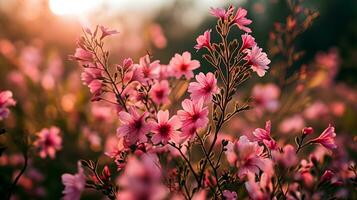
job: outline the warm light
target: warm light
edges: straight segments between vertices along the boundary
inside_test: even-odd
[[[93,10],[103,1],[100,0],[49,0],[49,5],[50,9],[54,14],[59,15],[81,15]]]

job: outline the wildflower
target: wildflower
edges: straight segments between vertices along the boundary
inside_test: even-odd
[[[308,135],[312,134],[314,130],[313,129],[312,127],[305,127],[305,129],[304,127],[302,131],[304,135]]]
[[[129,113],[124,111],[119,112],[119,119],[122,124],[121,125],[117,130],[117,136],[120,137],[124,137],[130,144],[134,144],[137,142],[146,142],[147,138],[146,139],[146,134],[151,130],[151,126],[150,124],[145,122],[146,117],[147,119],[148,113],[146,112],[140,115],[136,109],[132,107],[129,108]]]
[[[152,62],[151,61],[149,55],[144,55],[146,56],[141,57],[139,63],[140,64],[135,65],[136,67],[136,69],[138,69],[140,74],[137,77],[138,81],[144,84],[146,84],[151,80],[157,78],[157,74],[155,72],[156,68],[160,66],[159,62],[161,61],[157,60],[156,60]]]
[[[292,145],[288,144],[289,145],[284,146],[282,150],[282,152],[277,151],[273,151],[272,154],[273,159],[278,162],[280,163],[287,168],[294,166],[298,163],[299,160],[298,159],[295,152],[296,152],[294,147]]]
[[[257,45],[253,46],[251,50],[249,49],[246,50],[247,55],[246,56],[243,60],[247,60],[249,65],[251,65],[251,69],[257,73],[259,75],[257,76],[263,77],[265,74],[267,69],[269,69],[269,67],[267,66],[271,61],[267,58],[267,54],[263,52],[262,53],[262,48],[260,48]]]
[[[262,112],[265,110],[272,112],[276,111],[279,105],[278,99],[280,95],[280,91],[279,87],[274,84],[268,84],[264,85],[259,84],[255,85],[252,91],[252,95],[254,99],[254,102],[256,109],[257,112]]]
[[[336,137],[335,128],[333,126],[329,125],[328,128],[326,128],[320,136],[310,141],[310,143],[318,143],[325,147],[326,148],[331,150],[337,148],[337,145],[335,144],[335,140],[334,138]]]
[[[236,14],[233,19],[234,19],[234,23],[238,26],[238,28],[248,33],[252,32],[251,31],[251,29],[245,26],[252,23],[252,20],[246,18],[247,12],[248,11],[242,8],[238,8]]]
[[[196,128],[195,129],[204,127],[206,126],[208,122],[208,118],[207,116],[209,112],[207,107],[203,107],[203,99],[200,99],[200,100],[196,102],[188,99],[185,99],[182,103],[183,110],[179,110],[177,113],[181,120],[184,134],[189,131],[192,131],[192,128]]]
[[[224,189],[223,194],[224,199],[229,200],[237,200],[237,193],[233,191],[225,190]]]
[[[119,33],[118,31],[114,30],[110,30],[110,29],[103,26],[100,26],[100,27],[102,34],[100,38],[101,40],[106,37],[111,35]]]
[[[208,49],[212,49],[210,41],[210,35],[212,30],[211,29],[206,31],[205,31],[203,35],[198,36],[196,40],[197,43],[194,48],[198,50],[204,47],[206,47]]]
[[[43,129],[38,133],[37,134],[37,138],[34,143],[35,147],[39,148],[40,152],[40,157],[45,159],[48,155],[51,159],[55,158],[55,153],[62,148],[62,139],[60,135],[60,129],[54,126],[49,128],[45,128]]]
[[[96,80],[91,81],[91,82],[88,86],[90,90],[90,91],[93,95],[94,96],[98,96],[103,93],[102,89],[104,85],[103,85],[102,81],[96,79]]]
[[[245,186],[248,192],[249,196],[252,200],[266,200],[271,199],[270,194],[273,190],[273,185],[271,181],[271,178],[265,173],[262,174],[260,178],[259,182],[256,182],[256,178],[254,173],[248,173],[248,180],[245,184]]]
[[[90,52],[82,48],[76,48],[75,53],[72,57],[71,55],[70,58],[71,58],[78,61],[83,62],[92,62],[93,60],[93,54]]]
[[[16,105],[16,101],[12,98],[13,95],[11,91],[0,91],[0,120],[7,118],[10,112],[8,108],[8,107]]]
[[[157,144],[161,142],[165,145],[169,140],[178,141],[179,141],[179,137],[180,131],[176,131],[181,127],[181,123],[179,118],[175,115],[170,118],[169,117],[169,112],[168,110],[164,111],[160,110],[157,115],[157,117],[158,121],[153,124],[153,128],[152,131],[154,134],[152,138],[153,144]]]
[[[254,135],[257,141],[262,142],[266,145],[267,145],[268,148],[273,149],[273,150],[277,148],[277,144],[275,140],[271,138],[271,133],[270,135],[271,127],[271,122],[270,120],[266,122],[266,124],[265,129],[259,128],[258,128],[253,131],[253,135]]]
[[[63,200],[79,200],[81,195],[81,193],[85,188],[86,180],[83,169],[80,162],[78,160],[78,173],[73,175],[71,174],[67,174],[67,173],[62,175],[62,182],[65,186],[65,188],[62,193],[64,194]]]
[[[233,13],[234,9],[233,5],[232,7],[231,5],[227,10],[227,11],[223,8],[212,8],[211,6],[210,10],[210,14],[218,18],[222,19],[227,20],[232,13]]]
[[[178,54],[174,54],[176,55],[170,60],[170,66],[175,74],[176,78],[180,78],[183,74],[186,78],[187,79],[189,79],[193,77],[193,70],[194,70],[200,67],[200,65],[199,61],[195,60],[191,60],[191,54],[187,51],[182,54],[183,55]]]
[[[83,82],[83,84],[87,85],[91,85],[89,84],[94,80],[98,79],[98,78],[102,77],[102,70],[98,68],[90,67],[86,68],[85,68],[83,73],[81,74],[81,78]]]
[[[169,98],[169,94],[171,90],[169,86],[169,84],[167,80],[162,80],[162,81],[155,83],[152,87],[149,93],[150,96],[154,102],[155,103],[159,105],[162,104],[166,104],[170,102]]]
[[[198,101],[201,98],[203,98],[204,102],[208,102],[211,101],[213,93],[214,94],[218,94],[219,90],[217,86],[217,80],[214,75],[214,74],[210,72],[205,75],[201,72],[199,74],[195,76],[197,82],[192,82],[190,83],[188,88],[188,92],[192,94],[190,96],[194,101]]]
[[[252,48],[252,47],[256,46],[255,38],[250,35],[246,33],[242,35],[241,36],[242,40],[242,44],[241,49],[242,51],[246,49]]]

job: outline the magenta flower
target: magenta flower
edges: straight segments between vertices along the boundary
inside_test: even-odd
[[[253,135],[254,135],[257,141],[262,142],[269,148],[273,150],[275,150],[277,148],[277,144],[275,140],[271,137],[271,122],[270,120],[266,122],[266,124],[265,129],[259,128],[258,128],[253,131]]]
[[[251,29],[245,26],[252,23],[252,20],[246,18],[247,12],[248,11],[243,8],[238,8],[236,14],[233,19],[234,19],[234,23],[238,26],[238,28],[248,33],[252,32],[251,31]]]
[[[83,168],[82,169],[81,163],[82,162],[78,161],[78,173],[73,175],[71,174],[67,174],[67,173],[62,175],[62,183],[64,184],[65,188],[62,193],[64,194],[63,199],[66,200],[79,200],[81,195],[81,192],[85,189],[86,179]]]
[[[265,74],[267,69],[269,69],[270,68],[266,65],[270,64],[271,61],[267,58],[267,54],[261,51],[263,50],[256,45],[254,46],[253,46],[251,50],[249,49],[246,50],[247,54],[245,58],[243,59],[247,60],[249,65],[251,65],[251,69],[257,73],[259,75],[257,76],[263,77]]]
[[[151,62],[149,55],[144,55],[146,56],[141,57],[139,63],[140,64],[135,65],[136,69],[138,69],[139,74],[137,75],[136,79],[140,82],[144,84],[146,84],[151,80],[157,78],[157,74],[154,72],[158,70],[155,69],[160,66],[160,61],[158,60]]]
[[[13,95],[11,91],[4,91],[0,92],[0,120],[7,118],[10,112],[8,108],[8,107],[16,105],[16,101],[12,98]]]
[[[181,123],[179,118],[175,115],[170,118],[169,117],[169,112],[168,110],[164,111],[160,110],[157,115],[157,122],[154,122],[152,131],[154,134],[152,138],[153,144],[157,144],[161,142],[165,144],[170,140],[174,140],[172,141],[177,142],[180,140],[179,136],[180,132],[177,130],[181,127]]]
[[[151,125],[145,121],[148,116],[148,115],[147,111],[140,115],[136,109],[132,107],[129,108],[129,113],[128,113],[124,111],[119,112],[119,119],[121,123],[121,125],[117,130],[117,136],[120,137],[124,137],[130,144],[134,144],[137,142],[146,142],[147,140],[146,134],[150,132],[151,128]]]
[[[310,143],[318,143],[325,147],[326,148],[331,150],[337,148],[337,145],[335,144],[335,140],[334,138],[336,137],[335,128],[333,126],[329,125],[328,128],[327,128],[322,132],[320,136],[310,141]]]
[[[34,146],[40,150],[39,154],[41,158],[46,158],[48,155],[52,160],[53,158],[54,160],[56,151],[60,150],[62,147],[62,139],[60,135],[60,129],[54,126],[53,126],[48,129],[46,128],[42,129],[38,134],[37,132],[37,138],[34,143]]]
[[[199,74],[195,76],[197,82],[192,82],[190,83],[188,88],[188,92],[192,94],[190,96],[194,101],[198,101],[201,98],[203,98],[204,102],[208,102],[211,101],[213,93],[214,94],[218,94],[219,90],[217,86],[217,80],[213,73],[209,72],[205,76],[204,73],[200,72]]]
[[[198,36],[196,40],[197,43],[194,48],[198,50],[204,47],[206,47],[208,49],[212,49],[210,41],[210,35],[212,30],[211,29],[206,31],[205,31],[203,35]]]
[[[100,38],[101,39],[105,38],[106,37],[114,34],[118,34],[119,32],[115,30],[110,30],[110,29],[103,26],[100,26],[100,27],[102,34]]]
[[[210,10],[210,14],[216,17],[224,20],[228,19],[231,14],[233,13],[234,9],[233,5],[232,7],[231,5],[227,10],[227,11],[223,8],[212,8],[211,6]]]
[[[159,105],[162,104],[166,104],[170,102],[169,97],[170,92],[171,90],[169,86],[169,84],[167,80],[162,80],[162,81],[155,83],[152,87],[152,88],[149,93],[150,96],[154,102],[155,103]]]
[[[188,99],[185,99],[182,103],[183,110],[179,110],[177,113],[180,118],[182,123],[182,127],[183,135],[192,135],[192,131],[193,127],[194,129],[201,128],[206,126],[208,122],[208,114],[209,112],[207,107],[203,107],[203,99],[200,99],[200,100],[196,102]]]
[[[246,34],[241,35],[242,42],[241,51],[246,50],[244,49],[249,49],[257,45],[255,41],[255,38],[248,34],[248,33],[244,33]]]
[[[170,60],[170,66],[176,76],[176,78],[180,78],[183,74],[186,78],[187,79],[189,79],[193,77],[193,70],[194,70],[200,67],[200,65],[199,61],[195,60],[191,60],[191,54],[187,51],[182,54],[183,55],[178,54],[174,54],[176,55]]]
[[[93,60],[93,54],[90,52],[84,49],[80,48],[76,48],[75,53],[73,56],[69,56],[72,58],[78,61],[85,62],[92,62]]]

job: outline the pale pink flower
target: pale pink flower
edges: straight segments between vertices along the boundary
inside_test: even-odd
[[[303,113],[306,118],[311,120],[316,119],[314,120],[318,119],[320,120],[325,117],[329,114],[329,110],[328,106],[324,103],[320,101],[313,102],[310,106],[305,109]]]
[[[119,178],[118,183],[122,190],[118,196],[123,199],[132,200],[146,199],[151,200],[157,200],[164,199],[168,193],[168,189],[161,183],[161,166],[158,157],[154,154],[143,154],[139,159],[135,157],[129,157],[127,161],[127,165],[123,173]]]
[[[305,126],[305,121],[303,117],[299,114],[295,114],[295,115],[288,117],[283,120],[282,121],[279,126],[279,130],[283,133],[290,134],[296,133],[300,133],[301,129]]]
[[[246,34],[241,35],[242,41],[241,51],[246,50],[244,49],[249,49],[257,45],[255,41],[255,38],[248,34],[248,33],[244,33]]]
[[[194,48],[198,50],[204,47],[209,48],[207,49],[212,49],[210,41],[210,35],[212,30],[211,29],[206,31],[205,31],[203,35],[198,36],[196,40],[197,43]]]
[[[259,84],[255,85],[252,91],[252,95],[254,99],[254,101],[255,107],[257,112],[262,112],[266,110],[272,112],[276,111],[278,109],[279,103],[278,99],[280,95],[280,91],[279,87],[274,84],[271,83],[263,85]]]
[[[169,95],[171,91],[169,84],[170,83],[166,80],[162,80],[162,81],[155,83],[152,87],[149,93],[149,95],[152,99],[157,105],[164,104],[166,104],[170,102],[169,97]]]
[[[188,88],[188,92],[191,93],[190,96],[194,101],[198,101],[201,98],[203,98],[204,102],[210,102],[213,94],[218,94],[219,90],[217,86],[217,80],[213,73],[209,72],[205,76],[204,73],[200,72],[199,74],[195,76],[197,82],[192,82],[190,83]]]
[[[177,113],[180,118],[182,123],[182,127],[183,135],[191,135],[193,129],[202,128],[206,126],[208,122],[208,114],[209,112],[207,107],[203,107],[203,99],[200,99],[200,100],[196,102],[188,99],[185,99],[182,103],[183,110],[179,110]]]
[[[119,32],[115,30],[110,30],[110,29],[103,26],[100,26],[100,27],[102,34],[100,38],[101,39],[105,38],[106,37],[114,34],[118,34]]]
[[[233,13],[234,9],[233,5],[232,7],[231,5],[227,10],[227,11],[223,8],[212,8],[211,6],[210,10],[210,14],[218,18],[223,19],[225,20],[229,18],[229,16]]]
[[[150,33],[152,41],[156,48],[162,49],[162,48],[166,47],[167,43],[167,40],[165,36],[164,32],[162,28],[159,24],[152,24],[150,28]]]
[[[251,29],[245,26],[252,23],[252,20],[246,18],[247,12],[248,11],[242,8],[240,6],[237,11],[235,16],[234,17],[234,21],[238,28],[246,32],[250,33],[251,31]]]
[[[102,77],[102,70],[98,68],[90,67],[86,67],[88,68],[84,68],[84,72],[82,72],[81,77],[82,80],[84,85],[90,85],[90,84],[93,80],[97,80],[98,78]]]
[[[253,134],[258,142],[262,142],[269,148],[273,150],[275,150],[277,148],[277,144],[275,140],[271,137],[271,132],[270,134],[271,128],[271,122],[270,120],[266,122],[266,124],[265,129],[259,128],[255,129],[253,132]]]
[[[46,128],[42,129],[41,131],[36,134],[37,138],[34,143],[34,146],[40,150],[39,154],[41,158],[46,158],[48,155],[52,160],[53,158],[54,160],[56,151],[60,150],[62,147],[62,139],[60,135],[60,129],[57,127],[53,126],[49,128],[50,129]]]
[[[244,60],[247,60],[249,65],[251,65],[251,69],[258,74],[259,77],[263,77],[265,74],[267,69],[269,69],[268,64],[270,64],[271,61],[268,58],[266,53],[262,52],[262,48],[260,48],[256,45],[251,48],[253,49],[246,49],[246,53],[247,53],[246,57],[244,57]]]
[[[249,172],[247,176],[248,177],[248,181],[245,184],[245,186],[248,192],[249,196],[252,200],[270,200],[271,198],[271,194],[273,191],[273,185],[271,181],[271,178],[265,173],[262,174],[259,182],[256,182],[256,174]]]
[[[76,48],[75,53],[72,57],[71,55],[70,58],[71,58],[78,61],[83,62],[92,62],[93,60],[93,54],[90,52],[82,48]]]
[[[318,143],[325,147],[326,148],[331,150],[337,148],[337,145],[335,143],[335,136],[336,138],[335,128],[333,126],[329,125],[320,135],[320,136],[316,138],[311,140],[310,142],[313,143]]]
[[[121,125],[117,130],[117,136],[120,137],[124,137],[130,144],[134,144],[137,142],[146,142],[147,140],[146,134],[150,132],[151,128],[151,125],[145,121],[148,116],[147,112],[140,114],[138,112],[135,108],[131,107],[129,109],[129,113],[124,111],[119,112],[119,119],[121,123]]]
[[[225,200],[237,200],[237,193],[233,191],[225,190],[223,192],[223,196]]]
[[[176,78],[180,78],[183,75],[187,78],[185,79],[189,79],[193,77],[193,70],[194,70],[200,67],[200,65],[199,61],[195,60],[191,60],[191,55],[190,53],[186,51],[182,55],[178,54],[174,54],[176,55],[170,60],[170,67],[172,68],[174,75],[175,73]]]
[[[98,96],[103,93],[102,89],[104,85],[103,85],[102,81],[101,81],[97,79],[96,79],[92,81],[91,82],[88,86],[90,90],[90,91],[93,95],[94,96]]]
[[[173,140],[174,142],[178,142],[180,139],[179,134],[181,133],[177,130],[181,127],[181,123],[179,118],[175,115],[170,118],[169,117],[169,112],[168,110],[164,111],[160,110],[157,115],[157,122],[154,122],[153,126],[152,131],[154,134],[152,138],[153,144],[157,144],[161,142],[165,145],[169,140]]]
[[[296,154],[296,150],[292,145],[288,144],[289,145],[284,146],[282,150],[282,152],[277,151],[273,151],[272,154],[273,160],[274,160],[280,163],[287,168],[295,166],[299,161],[299,160]]]
[[[86,176],[85,178],[83,167],[82,169],[81,163],[82,162],[78,161],[78,173],[73,175],[71,174],[67,174],[67,173],[62,175],[62,183],[64,184],[65,188],[62,193],[64,194],[63,199],[66,200],[79,200],[82,192],[85,188],[86,180]]]
[[[149,55],[144,55],[146,56],[141,57],[139,63],[140,64],[135,65],[135,68],[138,69],[140,74],[137,75],[137,77],[138,81],[144,84],[146,84],[151,80],[157,78],[157,74],[155,73],[156,69],[156,68],[160,66],[160,61],[158,60],[151,62],[150,57]]]
[[[121,152],[123,152],[126,148],[126,146],[124,142],[124,138],[123,137],[119,138],[115,137],[108,137],[106,141],[105,148],[105,152],[104,154],[113,159],[119,156]]]
[[[9,111],[8,107],[16,105],[16,101],[13,99],[13,95],[11,91],[1,91],[0,94],[0,120],[7,118],[10,112],[10,109]]]

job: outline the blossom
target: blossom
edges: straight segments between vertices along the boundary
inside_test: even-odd
[[[248,192],[249,196],[252,200],[267,200],[271,199],[270,196],[270,194],[273,190],[273,185],[271,181],[271,178],[265,173],[262,174],[260,178],[259,182],[256,182],[256,177],[254,173],[248,173],[248,180],[245,184],[245,186]]]
[[[246,32],[250,33],[251,31],[251,29],[245,26],[252,23],[252,20],[246,18],[247,12],[248,11],[242,8],[238,8],[236,14],[233,19],[234,19],[234,23],[238,26],[238,28]]]
[[[278,162],[280,163],[287,168],[294,166],[299,162],[298,158],[296,154],[296,150],[292,145],[288,144],[289,145],[284,146],[282,150],[282,152],[277,151],[273,151],[272,154],[273,159]]]
[[[242,35],[241,36],[242,40],[242,44],[241,49],[242,50],[248,49],[253,47],[256,46],[255,38],[250,35],[246,33]]]
[[[253,135],[254,135],[257,141],[262,142],[269,148],[274,150],[275,149],[277,148],[277,144],[275,140],[272,138],[271,137],[270,130],[271,132],[271,122],[270,120],[266,122],[266,124],[265,128],[266,129],[258,128],[253,131]]]
[[[152,131],[154,134],[152,138],[153,143],[156,144],[161,142],[165,145],[169,140],[178,141],[179,141],[179,137],[180,131],[176,131],[181,127],[181,123],[179,118],[175,115],[170,118],[169,117],[169,112],[168,110],[164,111],[160,110],[157,115],[157,122],[154,122],[153,126]]]
[[[170,66],[172,69],[176,77],[176,78],[180,78],[183,74],[186,78],[187,79],[189,79],[193,77],[193,70],[194,70],[200,67],[200,65],[199,61],[195,60],[191,60],[191,55],[190,53],[186,51],[182,55],[178,54],[174,54],[176,55],[170,60]]]
[[[85,62],[92,62],[93,60],[93,54],[87,50],[86,50],[82,48],[76,48],[75,53],[72,57],[71,55],[70,58],[71,58],[78,61]]]
[[[8,107],[16,105],[16,101],[12,98],[13,95],[11,91],[0,91],[0,120],[2,120],[8,117],[10,111],[9,111]]]
[[[102,70],[98,68],[90,67],[88,67],[84,69],[84,72],[82,72],[81,77],[82,80],[84,85],[90,85],[90,83],[94,80],[98,79],[98,78],[102,77]]]
[[[53,126],[49,128],[50,129],[46,128],[42,129],[39,133],[36,134],[37,138],[34,143],[35,147],[36,147],[40,150],[40,154],[39,154],[41,158],[45,158],[48,156],[53,159],[55,156],[56,151],[60,150],[62,147],[62,139],[60,135],[60,129],[57,127]]]
[[[114,30],[110,30],[110,29],[103,26],[100,26],[100,27],[102,34],[100,38],[101,39],[102,39],[108,36],[119,33],[118,31]]]
[[[135,108],[131,107],[129,109],[129,113],[124,111],[119,112],[119,119],[122,124],[121,125],[117,130],[117,136],[120,137],[124,137],[130,144],[134,144],[137,142],[146,142],[147,138],[146,139],[146,135],[151,129],[151,125],[144,120],[149,116],[147,112],[140,114],[138,112]]]
[[[187,135],[187,132],[191,132],[194,127],[194,129],[201,128],[206,126],[208,122],[208,117],[207,117],[209,112],[207,107],[203,107],[203,99],[200,99],[200,100],[196,102],[188,99],[185,99],[182,103],[183,110],[179,110],[177,113],[181,120],[183,129],[182,130],[184,135]]]
[[[244,60],[247,60],[249,65],[251,65],[251,69],[257,73],[259,77],[263,77],[265,74],[267,69],[269,69],[268,64],[270,64],[271,61],[267,58],[267,54],[263,52],[262,53],[262,48],[259,48],[256,44],[255,47],[254,45],[250,51],[250,49],[246,49],[246,53],[247,53],[246,57],[244,57]]]
[[[335,144],[335,140],[334,138],[336,137],[335,128],[333,126],[329,125],[320,135],[320,136],[316,138],[311,140],[310,143],[318,143],[325,147],[325,148],[329,149],[333,149],[337,148],[337,145]]]
[[[67,174],[67,173],[62,175],[62,182],[65,186],[65,188],[62,193],[64,194],[63,200],[79,200],[80,198],[81,192],[85,189],[86,179],[84,173],[84,171],[81,165],[81,162],[78,161],[78,173],[73,175],[71,174]]]
[[[313,133],[314,131],[312,127],[305,127],[304,129],[303,127],[302,133],[305,135],[309,135]]]
[[[138,69],[138,73],[139,73],[136,78],[138,81],[144,84],[146,84],[151,80],[157,78],[157,74],[155,72],[156,68],[160,66],[160,61],[158,60],[151,62],[149,54],[144,56],[140,58],[139,64],[135,65],[135,68]]]
[[[218,18],[224,19],[224,20],[228,19],[229,16],[233,13],[234,9],[233,5],[232,7],[231,5],[227,10],[227,11],[223,8],[212,8],[211,6],[210,10],[210,14]]]
[[[281,121],[281,122],[279,126],[279,130],[283,133],[291,134],[300,132],[301,130],[305,125],[305,121],[303,117],[299,114],[295,114],[292,116],[288,117]]]
[[[103,93],[102,89],[104,85],[103,85],[102,81],[96,79],[96,80],[91,81],[91,82],[88,86],[90,90],[90,91],[94,96],[98,96]]]
[[[279,87],[274,84],[270,83],[265,85],[259,84],[255,85],[252,91],[252,95],[254,99],[254,102],[256,109],[257,112],[261,112],[265,110],[272,112],[276,111],[279,105],[278,99],[280,95],[280,91]]]
[[[233,191],[232,192],[228,190],[224,190],[223,192],[223,196],[225,200],[237,200],[237,193]]]
[[[217,80],[213,73],[209,72],[205,76],[204,73],[200,72],[199,74],[195,76],[197,82],[192,82],[190,83],[188,88],[188,92],[192,94],[190,96],[194,101],[198,101],[201,98],[203,98],[204,102],[208,102],[211,101],[213,93],[214,94],[218,94],[219,90],[217,86]]]
[[[169,94],[171,90],[169,86],[169,82],[166,80],[162,80],[162,81],[155,83],[152,87],[149,93],[150,96],[154,102],[155,103],[159,105],[161,104],[165,104],[170,102],[169,98]]]
[[[203,35],[198,36],[196,40],[197,43],[194,48],[198,50],[204,47],[209,48],[207,49],[212,49],[210,41],[210,35],[212,30],[211,29],[206,31],[205,31]]]

